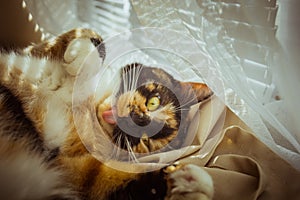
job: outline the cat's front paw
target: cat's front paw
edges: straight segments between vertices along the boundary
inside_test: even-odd
[[[171,166],[166,169],[167,177],[167,184],[168,188],[167,193],[165,200],[209,200],[213,198],[213,191],[214,191],[212,178],[205,170],[195,165],[190,164],[177,167]]]
[[[105,55],[105,48],[103,44],[102,43],[102,38],[92,31],[87,29],[78,29],[75,37],[68,45],[64,54],[64,62],[65,68],[68,73],[73,76],[75,76],[87,57],[88,55],[97,49],[99,58],[104,59]]]

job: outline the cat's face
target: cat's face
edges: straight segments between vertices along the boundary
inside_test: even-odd
[[[114,96],[113,106],[107,106],[98,113],[98,117],[101,123],[105,126],[110,126],[110,135],[114,143],[118,146],[129,151],[140,153],[146,153],[155,151],[163,148],[176,138],[176,143],[172,142],[172,146],[180,145],[183,140],[184,134],[188,125],[187,116],[190,106],[198,102],[211,96],[212,92],[205,84],[197,83],[184,83],[176,80],[164,70],[145,66],[140,64],[131,64],[123,68],[121,74],[121,83],[118,91]]]

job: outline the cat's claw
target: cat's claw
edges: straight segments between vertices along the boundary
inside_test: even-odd
[[[209,200],[213,198],[213,183],[212,179],[208,173],[203,169],[195,165],[189,164],[181,167],[177,167],[171,166],[165,170],[167,174],[168,172],[167,181],[168,187],[167,196],[164,200],[187,200],[185,199],[194,200]]]

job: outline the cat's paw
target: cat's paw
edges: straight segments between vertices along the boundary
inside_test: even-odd
[[[166,169],[168,190],[167,193],[166,200],[209,200],[213,198],[213,191],[214,191],[212,178],[205,170],[195,165],[189,164],[178,167],[171,166]]]
[[[95,48],[95,47],[89,38],[76,38],[69,44],[64,55],[64,62],[65,68],[68,73],[73,76],[75,76],[82,65],[86,58]]]
[[[88,55],[97,49],[99,58],[104,59],[105,53],[104,45],[103,44],[101,45],[102,40],[100,36],[97,35],[92,31],[85,29],[82,30],[78,29],[76,35],[76,37],[71,41],[70,42],[67,47],[63,57],[64,61],[64,65],[66,70],[70,75],[75,76],[87,57]]]

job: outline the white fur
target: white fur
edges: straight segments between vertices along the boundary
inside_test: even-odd
[[[35,92],[42,96],[38,96],[36,102],[42,103],[45,113],[43,121],[44,121],[43,129],[46,144],[51,148],[59,146],[63,143],[67,135],[70,125],[69,116],[71,104],[73,83],[73,78],[68,77],[62,65],[55,61],[48,60],[45,58],[37,58],[26,56],[17,55],[13,53],[9,54],[2,54],[0,58],[2,62],[6,62],[7,70],[7,75],[15,69],[21,70],[22,74],[19,78],[20,89],[22,89],[23,80],[30,83],[36,90]],[[28,110],[31,110],[35,109],[35,105],[28,102],[28,103],[32,108]],[[7,76],[5,80],[9,82],[9,76]],[[36,94],[32,94],[33,98]]]
[[[0,54],[0,62],[7,66],[7,74],[11,73],[14,69],[18,69],[22,72],[22,76],[18,78],[21,80],[25,79],[33,84],[37,84],[42,83],[46,86],[47,85],[51,85],[51,87],[57,87],[58,81],[63,75],[65,73],[62,67],[59,63],[54,61],[50,61],[45,58],[36,58],[28,56],[16,55],[14,52],[9,54]],[[7,80],[10,78],[7,75]]]
[[[95,47],[91,42],[89,38],[80,38],[73,40],[68,46],[64,55],[64,60],[66,64],[66,69],[69,74],[73,76],[75,76],[80,68],[82,67],[84,61],[89,54],[95,50]]]
[[[74,195],[69,186],[64,183],[62,173],[58,169],[47,166],[44,161],[44,157],[32,151],[28,151],[24,143],[20,142],[12,149],[12,141],[1,138],[0,153],[0,199],[20,200],[29,199],[51,199],[54,197],[69,197]]]
[[[44,121],[44,136],[45,142],[48,147],[53,148],[61,146],[64,142],[70,130],[71,125],[69,119],[70,115],[65,113],[72,113],[71,109],[58,98],[60,97],[55,96],[53,97],[48,97],[50,98],[47,103],[47,110]]]
[[[152,120],[153,119],[158,121],[162,121],[166,122],[170,119],[172,119],[167,113],[168,111],[173,110],[174,110],[172,103],[170,103],[164,106],[163,107],[151,112],[149,112],[149,114]]]
[[[22,51],[25,53],[30,53],[33,48],[33,46],[29,46]],[[24,1],[23,0],[23,2],[24,2]]]
[[[214,190],[213,183],[211,176],[203,169],[195,165],[189,164],[170,174],[168,179],[171,179],[172,184],[171,189],[166,200],[188,200],[186,199],[193,200],[210,200],[213,198],[213,194]]]

